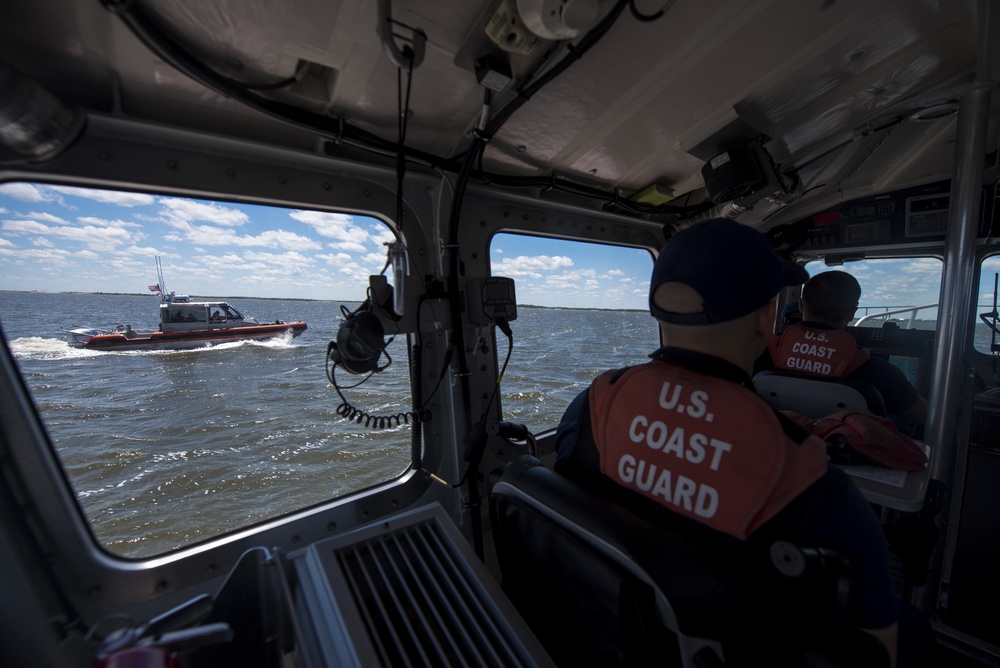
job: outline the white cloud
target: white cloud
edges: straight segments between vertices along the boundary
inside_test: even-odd
[[[365,256],[360,258],[359,257],[360,262],[370,267],[374,267],[377,266],[379,270],[385,265],[387,258],[386,254],[370,253]]]
[[[280,248],[299,251],[321,249],[321,245],[307,237],[283,230],[267,230],[258,235],[238,235],[233,230],[209,226],[194,226],[182,221],[174,226],[181,233],[164,235],[164,239],[168,241],[186,241],[205,246],[224,246]]]
[[[373,242],[380,245],[390,244],[396,242],[396,235],[389,229],[380,223],[376,225],[376,229],[373,233],[370,229],[369,232],[370,236]]]
[[[85,216],[78,218],[78,221],[87,225],[101,226],[119,228],[141,228],[142,226],[136,223],[126,221],[118,219],[114,220],[103,219],[95,217]]]
[[[0,184],[0,195],[6,195],[21,200],[31,202],[40,202],[49,201],[53,198],[45,192],[39,187],[29,184],[16,182]]]
[[[56,249],[37,250],[17,249],[15,250],[0,246],[0,256],[2,256],[10,258],[10,263],[15,265],[26,264],[35,264],[40,263],[55,266],[65,266],[73,264],[69,259],[70,255],[67,251]]]
[[[513,258],[504,258],[499,262],[492,262],[492,274],[516,278],[523,277],[540,278],[543,272],[553,271],[573,266],[573,260],[566,256],[520,256]]]
[[[162,255],[161,251],[153,247],[143,247],[132,245],[125,249],[124,252],[131,255],[138,255],[144,257],[152,258],[158,255]]]
[[[246,237],[240,238],[246,241],[241,241],[241,245],[253,246],[257,245],[274,248],[282,248],[290,250],[319,250],[322,246],[313,240],[295,233],[278,229],[280,230],[268,230],[255,237]]]
[[[353,256],[343,252],[332,255],[328,254],[317,254],[315,257],[324,261],[331,265],[342,266],[353,262]]]
[[[15,247],[15,244],[14,244],[8,240],[1,237],[0,238],[0,248],[11,248]]]
[[[294,269],[299,269],[310,266],[314,263],[310,257],[297,252],[273,253],[249,251],[244,255],[244,260],[261,262],[273,265],[279,264]]]
[[[80,243],[94,250],[112,250],[123,244],[131,242],[131,234],[125,230],[118,228],[89,226],[79,227],[58,226],[54,227],[31,221],[15,221],[2,222],[2,229],[17,234],[39,235],[60,238]]]
[[[214,203],[202,203],[187,199],[173,198],[161,198],[158,203],[165,208],[161,212],[166,223],[173,225],[177,223],[188,223],[196,221],[202,221],[227,227],[240,226],[249,221],[249,216],[244,212],[238,209]]]
[[[327,244],[331,248],[347,252],[364,253],[368,251],[365,245],[350,241],[343,241],[343,242]]]
[[[32,212],[23,217],[23,218],[39,221],[43,221],[63,225],[67,225],[71,224],[69,221],[49,213],[36,212]]]
[[[597,274],[596,270],[592,268],[582,268],[562,273],[561,276],[567,280],[580,280],[584,278],[596,278]]]
[[[102,190],[67,186],[48,186],[47,188],[62,194],[84,198],[104,203],[127,207],[151,205],[156,200],[153,196],[141,193]]]
[[[313,228],[318,235],[344,241],[365,242],[369,237],[368,232],[354,224],[354,216],[347,214],[300,210],[289,212],[290,217]]]

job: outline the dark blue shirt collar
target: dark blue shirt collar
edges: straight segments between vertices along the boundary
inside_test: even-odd
[[[695,372],[734,382],[748,388],[753,389],[751,378],[744,370],[728,361],[711,355],[686,349],[668,346],[664,346],[648,356],[654,360],[663,361],[678,365]]]
[[[828,330],[836,330],[839,328],[824,323],[813,321],[803,321],[799,323],[802,326],[815,329]]]

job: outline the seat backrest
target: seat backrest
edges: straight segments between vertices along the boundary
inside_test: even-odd
[[[525,455],[494,473],[489,484],[491,523],[502,575],[502,587],[558,665],[645,666],[709,666],[757,664],[776,665],[887,665],[887,659],[873,637],[852,629],[832,635],[825,619],[803,629],[784,631],[769,612],[781,606],[787,591],[822,591],[831,598],[830,609],[846,609],[847,563],[831,553],[811,552],[784,542],[773,544],[766,558],[771,572],[762,568],[758,546],[703,528],[691,530],[694,523],[679,516],[676,527],[650,521],[544,467],[537,459]],[[814,619],[809,611],[790,605],[782,618]],[[836,649],[804,640],[815,634]],[[843,662],[836,661],[836,653],[845,653]]]
[[[833,414],[843,410],[867,411],[880,416],[886,416],[885,404],[880,392],[872,385],[866,382],[852,379],[817,376],[783,371],[762,371],[754,376],[753,383],[757,394],[776,410],[789,410],[809,418],[817,418]]]

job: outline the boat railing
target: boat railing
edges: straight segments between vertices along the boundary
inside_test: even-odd
[[[864,322],[870,319],[886,317],[903,313],[911,313],[905,329],[912,329],[918,312],[925,309],[937,308],[938,303],[931,304],[901,307],[875,306],[858,306],[859,310],[864,309],[866,314],[853,323],[854,328],[862,326]],[[875,309],[884,309],[871,313]]]

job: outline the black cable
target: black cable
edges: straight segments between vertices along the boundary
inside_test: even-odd
[[[693,215],[712,208],[714,204],[708,202],[691,206],[668,204],[650,205],[633,202],[627,199],[622,199],[619,195],[595,188],[578,184],[559,178],[554,175],[522,177],[491,174],[487,176],[490,183],[503,187],[536,187],[556,190],[591,199],[597,199],[614,204],[627,212],[639,215],[655,215],[671,213],[682,215]],[[480,175],[485,181],[486,175]]]
[[[398,138],[396,168],[397,185],[396,210],[396,223],[397,229],[402,229],[403,217],[403,184],[406,166],[405,144],[408,121],[413,69],[413,56],[409,61],[406,91],[404,100],[402,89],[402,68],[397,68],[398,119],[397,120]]]
[[[489,400],[479,420],[475,423],[477,429],[484,426],[491,408],[495,400],[512,353],[513,343],[513,335],[508,323],[505,319],[499,318],[496,326],[501,329],[507,338],[508,346],[506,355]],[[456,488],[461,487],[468,478],[470,471],[474,468],[478,468],[483,453],[479,451],[467,456],[467,464],[461,479],[452,486]],[[478,436],[483,439],[481,446],[485,446],[485,432]]]
[[[513,114],[518,109],[539,90],[575,63],[606,34],[628,4],[629,0],[619,0],[609,14],[593,29],[585,35],[576,48],[571,48],[570,53],[550,70],[533,82],[517,91],[517,96],[494,116],[487,124],[485,130],[473,134],[473,140],[464,158],[454,191],[449,221],[449,245],[451,252],[451,270],[449,274],[449,288],[454,295],[461,293],[460,276],[462,267],[459,252],[459,226],[464,193],[473,168],[479,161],[480,152],[484,150],[486,144]],[[459,351],[457,358],[463,406],[470,402],[468,379],[468,365],[465,353],[463,328],[457,325],[462,322],[462,311],[457,299],[452,299],[451,303],[456,339],[455,346]],[[458,486],[468,478],[469,482],[470,506],[478,506],[478,483],[475,476],[468,477],[474,462],[470,461]],[[482,538],[476,530],[480,519],[478,512],[472,512],[473,534],[476,547],[480,548]],[[476,431],[483,426],[482,421],[474,424],[466,439],[477,439]],[[493,401],[492,397],[487,405],[487,412]]]
[[[422,470],[422,429],[423,417],[421,407],[421,390],[420,386],[422,371],[421,346],[415,343],[410,350],[410,363],[411,413],[417,416],[411,435],[411,464],[416,471]]]
[[[506,356],[493,389],[493,391],[482,416],[481,421],[485,420],[496,397],[503,377],[512,353],[513,343],[513,339],[512,332],[506,320],[498,319],[497,325],[504,333],[508,341],[508,346]]]
[[[352,125],[342,118],[318,114],[254,94],[251,89],[265,90],[283,83],[250,86],[221,75],[206,65],[165,34],[129,0],[101,0],[107,9],[118,16],[138,39],[154,54],[174,68],[207,88],[285,123],[319,135],[325,138],[379,155],[398,159],[399,145]],[[541,88],[582,57],[610,27],[630,0],[620,0],[611,13],[574,48],[571,53],[540,78],[518,92],[518,96],[495,117],[483,135],[489,139],[517,109]],[[402,150],[407,160],[419,162],[440,169],[456,171],[469,160],[462,163],[403,146]],[[472,159],[471,164],[477,164],[483,143],[474,141],[463,157]],[[628,210],[633,213],[654,215],[662,211],[632,205]],[[614,194],[602,192],[597,198],[613,202]],[[522,184],[507,183],[516,187]],[[22,161],[11,161],[19,165]]]
[[[413,411],[406,411],[391,415],[373,415],[351,405],[343,393],[341,388],[336,379],[335,372],[338,364],[334,363],[331,368],[327,355],[326,368],[327,376],[341,400],[341,404],[334,411],[340,416],[369,428],[376,429],[392,428],[411,423],[411,419],[416,426],[420,421],[420,415]],[[343,389],[349,389],[359,386],[368,380],[374,374],[370,374],[356,384]]]
[[[339,118],[318,114],[257,95],[241,83],[220,75],[161,31],[138,7],[132,0],[101,0],[105,7],[120,18],[131,31],[150,51],[180,72],[219,94],[237,101],[288,124],[355,147],[382,155],[397,156],[396,144],[355,126]],[[408,158],[421,161],[432,166],[445,167],[451,162],[428,153],[412,149],[406,151]]]
[[[585,35],[575,47],[570,46],[569,53],[551,69],[535,81],[516,91],[518,96],[497,113],[495,117],[491,120],[485,132],[487,138],[492,138],[513,113],[525,103],[542,88],[583,57],[610,29],[631,0],[619,0],[609,13],[599,24]]]

